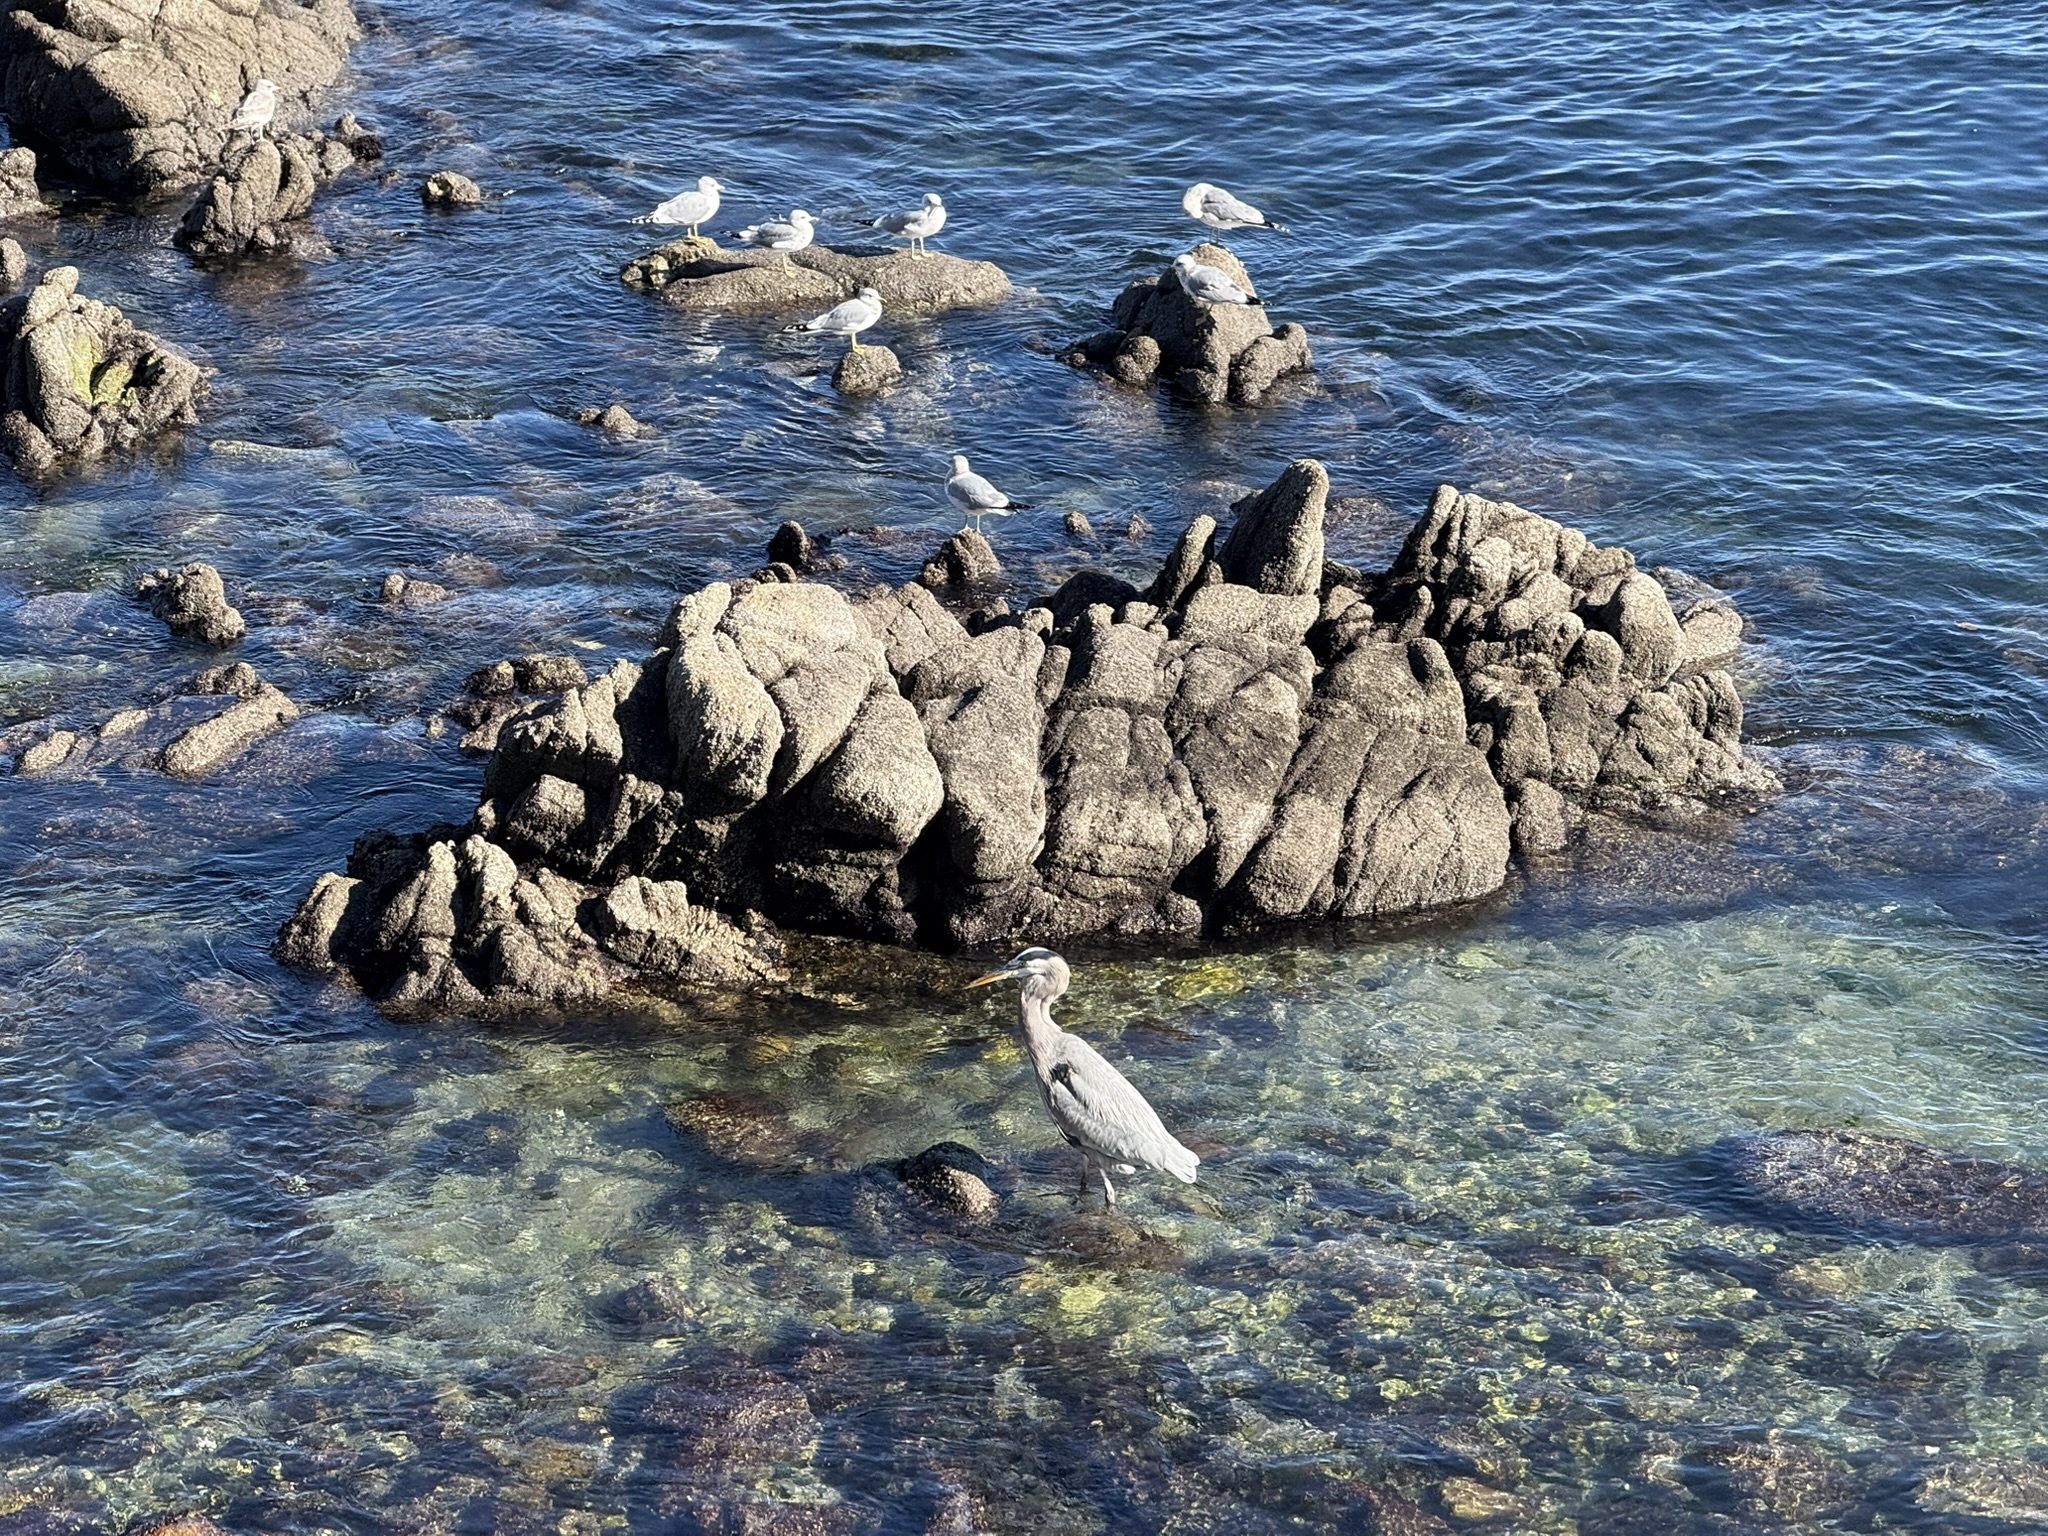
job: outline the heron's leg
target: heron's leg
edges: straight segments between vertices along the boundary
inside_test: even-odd
[[[1087,1205],[1090,1189],[1090,1180],[1094,1167],[1093,1157],[1084,1152],[1079,1195],[1079,1204],[1084,1210]]]
[[[1113,1210],[1116,1200],[1114,1189],[1109,1176],[1108,1166],[1104,1165],[1099,1165],[1105,1200],[1105,1211]]]

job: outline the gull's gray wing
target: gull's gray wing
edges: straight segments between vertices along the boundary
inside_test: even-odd
[[[956,500],[965,505],[979,509],[1000,510],[1010,506],[1010,499],[983,476],[971,472],[966,474],[952,477],[948,483],[948,488]]]
[[[1224,190],[1212,186],[1201,202],[1203,209],[1214,217],[1250,224],[1261,224],[1265,222],[1264,217],[1259,210]]]

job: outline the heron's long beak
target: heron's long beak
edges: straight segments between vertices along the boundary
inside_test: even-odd
[[[1010,978],[1008,972],[1000,970],[982,976],[966,984],[963,990],[977,988]]]

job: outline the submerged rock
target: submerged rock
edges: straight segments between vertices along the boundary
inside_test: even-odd
[[[1299,324],[1272,325],[1263,306],[1200,302],[1184,291],[1177,272],[1170,266],[1159,278],[1135,280],[1114,302],[1110,328],[1080,341],[1060,355],[1070,364],[1099,366],[1121,382],[1141,386],[1161,380],[1183,394],[1215,404],[1255,405],[1286,375],[1308,371],[1312,364],[1306,333]],[[1220,269],[1243,291],[1255,292],[1255,286],[1237,258],[1221,246],[1202,242],[1190,253],[1202,264]]]
[[[708,238],[678,240],[625,264],[620,273],[624,283],[652,291],[679,308],[728,312],[760,312],[814,307],[821,310],[872,286],[880,296],[885,315],[906,313],[928,315],[999,302],[1011,292],[1008,277],[994,264],[932,253],[919,257],[901,249],[879,254],[844,252],[817,244],[791,254],[786,266],[780,253],[754,249],[726,250]]]
[[[156,769],[176,778],[202,779],[243,754],[258,741],[298,718],[298,706],[280,691],[261,680],[250,665],[240,663],[203,670],[172,698],[152,707],[118,711],[94,728],[52,729],[28,742],[16,755],[13,772],[25,778],[59,773],[72,778],[110,764]],[[225,709],[212,701],[234,699]]]
[[[240,611],[228,604],[222,577],[216,568],[203,562],[192,562],[174,570],[164,566],[140,579],[135,593],[175,635],[222,648],[244,638],[247,626]]]
[[[886,346],[866,345],[855,351],[851,349],[841,356],[832,373],[832,387],[843,396],[863,396],[881,393],[902,381],[903,369],[897,354]]]
[[[243,0],[182,0],[178,5],[119,5],[87,0],[23,0],[0,21],[0,57],[5,59],[4,105],[14,137],[60,159],[80,175],[126,190],[145,191],[195,184],[219,168],[226,152],[247,134],[231,134],[228,127],[243,96],[258,78],[269,78],[278,88],[277,122],[283,126],[336,78],[359,31],[349,0],[275,0],[259,6]]]
[[[53,210],[44,202],[37,180],[37,162],[34,150],[17,145],[0,153],[0,219],[49,215]]]
[[[358,162],[350,145],[336,138],[313,136],[279,140],[260,138],[239,153],[187,212],[173,240],[182,248],[202,257],[231,258],[291,250],[300,239],[318,187]]]
[[[2048,1172],[1992,1160],[1947,1153],[1906,1139],[1848,1130],[1763,1132],[1729,1138],[1710,1149],[1710,1158],[1740,1197],[1774,1219],[1848,1235],[1881,1240],[1936,1243],[2048,1242]]]
[[[520,993],[585,998],[631,969],[748,981],[773,976],[776,961],[747,962],[751,939],[711,911],[890,942],[967,945],[1101,933],[1136,936],[1394,914],[1469,900],[1498,889],[1509,865],[1510,789],[1567,803],[1753,792],[1769,777],[1740,753],[1740,704],[1725,673],[1679,677],[1651,662],[1676,624],[1654,580],[1628,586],[1633,560],[1505,503],[1468,508],[1470,528],[1506,526],[1545,558],[1447,533],[1443,514],[1472,501],[1445,487],[1393,571],[1371,577],[1325,561],[1320,530],[1329,486],[1321,466],[1304,460],[1240,506],[1219,553],[1215,520],[1196,519],[1145,592],[1101,572],[1082,572],[1020,615],[989,607],[963,619],[917,582],[858,599],[799,578],[715,584],[678,601],[647,660],[521,708],[500,733],[473,822],[414,841],[399,873],[324,877],[293,924],[319,938],[286,947],[415,1004]],[[1556,632],[1570,640],[1541,715],[1551,760],[1502,748],[1528,739],[1500,726],[1503,668],[1538,667]],[[599,905],[683,900],[712,932],[680,945],[624,945],[595,918]],[[954,593],[994,572],[985,539],[964,532],[926,575]],[[509,928],[553,933],[550,967],[498,969]]]
[[[442,171],[431,174],[421,185],[421,196],[423,203],[431,207],[451,208],[479,206],[487,200],[486,195],[476,182],[464,175],[450,171]]]
[[[623,404],[615,402],[605,407],[581,409],[574,413],[574,420],[580,425],[593,428],[618,437],[641,438],[655,436],[654,432],[634,418]]]
[[[113,449],[130,447],[166,429],[196,422],[194,401],[203,386],[199,368],[156,337],[133,326],[120,310],[77,293],[78,269],[69,266],[50,269],[29,293],[0,303],[0,352],[7,357],[4,415],[0,415],[0,445],[23,476],[46,474],[64,459],[93,459]]]
[[[255,742],[297,719],[300,711],[292,700],[269,683],[259,683],[253,692],[225,710],[179,734],[163,751],[159,765],[168,776],[183,779],[201,779],[248,750]]]
[[[415,608],[437,605],[450,599],[453,595],[450,589],[438,583],[418,578],[408,578],[402,572],[394,571],[387,574],[379,588],[380,600],[388,607]]]
[[[905,1189],[931,1210],[977,1222],[991,1220],[1000,1209],[1000,1198],[991,1187],[996,1175],[993,1166],[974,1149],[951,1141],[938,1143],[920,1153],[893,1165],[893,1170]]]

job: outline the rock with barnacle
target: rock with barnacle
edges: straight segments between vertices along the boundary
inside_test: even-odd
[[[500,731],[470,823],[379,844],[318,884],[286,932],[287,958],[347,973],[399,1006],[488,1009],[591,998],[625,979],[753,984],[779,972],[769,924],[887,941],[974,945],[1099,934],[1160,937],[1291,921],[1380,917],[1471,900],[1502,886],[1515,840],[1537,853],[1537,830],[1565,835],[1590,808],[1613,815],[1767,794],[1775,781],[1741,746],[1741,704],[1726,673],[1687,663],[1663,589],[1630,558],[1529,511],[1442,488],[1391,569],[1359,572],[1327,559],[1322,534],[1328,477],[1306,459],[1236,506],[1227,536],[1206,515],[1191,523],[1148,588],[1085,569],[1013,614],[976,535],[958,534],[925,583],[849,596],[782,563],[771,580],[715,583],[678,601],[645,660],[519,707]]]
[[[1114,302],[1110,328],[1080,341],[1060,355],[1069,364],[1096,366],[1128,385],[1169,384],[1180,393],[1212,404],[1257,405],[1283,376],[1309,371],[1311,360],[1306,333],[1299,324],[1272,325],[1263,305],[1200,302],[1184,290],[1178,272],[1170,266],[1159,278],[1134,280]],[[1244,293],[1258,292],[1242,265],[1224,247],[1202,242],[1191,253],[1201,264],[1219,269]]]

